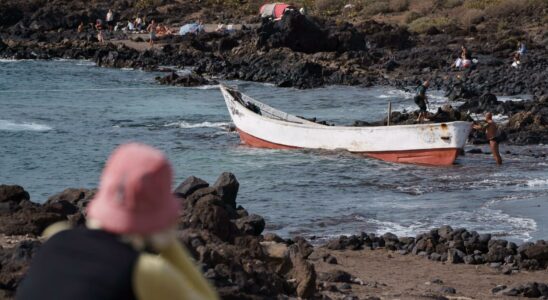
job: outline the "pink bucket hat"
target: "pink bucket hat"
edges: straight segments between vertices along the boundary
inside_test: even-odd
[[[120,234],[151,234],[168,228],[174,224],[180,213],[180,203],[173,195],[171,191],[172,171],[170,164],[162,152],[144,144],[130,143],[118,147],[109,158],[102,174],[98,193],[90,203],[87,210],[88,216],[100,222],[101,228],[107,231]]]

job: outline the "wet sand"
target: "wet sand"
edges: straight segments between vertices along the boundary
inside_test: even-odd
[[[362,280],[364,285],[352,284],[348,294],[356,295],[361,299],[374,296],[384,299],[431,299],[441,295],[450,299],[516,299],[518,298],[492,294],[491,290],[498,285],[514,286],[528,282],[548,282],[548,270],[536,271],[520,271],[511,275],[503,275],[499,270],[486,265],[450,264],[432,261],[418,256],[408,255],[402,255],[384,249],[351,251],[335,251],[322,248],[316,248],[310,259],[314,263],[317,273],[338,270],[343,270]],[[320,258],[328,253],[337,258],[338,264],[328,264]],[[445,294],[441,291],[442,287],[451,287],[456,289],[456,294]],[[438,278],[443,283],[434,283]],[[340,287],[342,283],[333,283]]]

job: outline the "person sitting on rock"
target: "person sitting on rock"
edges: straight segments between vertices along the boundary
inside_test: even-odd
[[[112,9],[109,9],[109,10],[106,16],[106,20],[109,32],[113,30],[114,22],[114,15]]]
[[[137,16],[134,23],[135,25],[135,27],[137,31],[141,31],[143,28],[143,19],[139,16]]]
[[[97,19],[95,25],[95,29],[99,31],[102,30],[103,30],[103,21],[101,19]]]
[[[485,130],[486,136],[489,142],[490,147],[496,162],[498,165],[502,165],[502,159],[499,152],[499,143],[501,142],[501,138],[498,129],[497,125],[492,118],[492,113],[488,112],[485,116],[485,123],[480,125],[481,124],[473,124],[473,128],[477,130]]]
[[[217,295],[192,262],[186,251],[176,239],[175,226],[180,214],[180,203],[171,192],[172,172],[170,164],[162,152],[147,145],[133,143],[120,146],[110,157],[103,172],[98,192],[87,208],[87,226],[71,229],[57,227],[57,231],[42,245],[33,259],[30,268],[17,291],[16,299],[141,299],[219,299]],[[46,235],[53,230],[47,228]]]
[[[430,121],[426,118],[427,114],[427,108],[428,100],[426,94],[426,92],[429,86],[429,81],[427,80],[420,85],[416,88],[416,94],[414,98],[414,102],[418,105],[420,110],[419,113],[417,121],[419,122],[426,121]]]
[[[470,67],[472,63],[471,56],[471,52],[463,45],[461,45],[461,49],[459,57],[457,59],[451,67],[455,67],[459,69],[464,69]]]
[[[519,68],[521,64],[521,60],[522,56],[526,53],[526,50],[525,43],[521,42],[518,42],[518,49],[513,55],[513,60],[512,67],[517,68]]]
[[[127,25],[127,29],[130,33],[131,32],[135,30],[135,26],[133,22],[130,20],[129,19]]]
[[[97,39],[99,43],[104,43],[104,34],[103,29],[102,20],[98,19],[95,25],[96,30],[98,31],[97,34]]]
[[[82,20],[78,26],[77,31],[78,33],[82,33],[84,29],[84,24]]]

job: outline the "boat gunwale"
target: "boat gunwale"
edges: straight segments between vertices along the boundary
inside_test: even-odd
[[[443,125],[455,127],[466,124],[471,127],[472,122],[462,121],[456,121],[437,123],[413,124],[394,125],[366,126],[342,126],[338,125],[332,126],[315,123],[288,113],[286,114],[305,121],[308,123],[299,123],[286,120],[275,119],[258,114],[254,112],[235,99],[231,94],[227,92],[231,99],[228,99],[244,110],[249,114],[266,121],[281,124],[286,124],[297,127],[316,129],[340,130],[357,131],[362,131],[362,130],[382,128],[382,129],[417,128],[421,129],[438,127]],[[219,85],[222,90],[233,90],[223,85]],[[251,97],[246,95],[248,97],[259,103],[261,103],[267,107],[271,107]],[[225,92],[222,96],[226,99]],[[273,108],[278,111],[280,110]]]

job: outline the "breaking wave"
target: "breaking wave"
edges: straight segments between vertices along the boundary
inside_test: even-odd
[[[180,121],[178,122],[174,122],[165,124],[164,127],[186,128],[227,128],[231,125],[230,124],[229,122],[207,122],[209,121],[198,123],[191,123],[184,121]]]
[[[47,125],[34,123],[17,123],[6,120],[0,120],[0,131],[35,131],[40,132],[52,130],[53,128]]]
[[[531,187],[546,186],[548,185],[548,179],[531,179],[533,180],[528,180],[526,183],[526,185]]]

